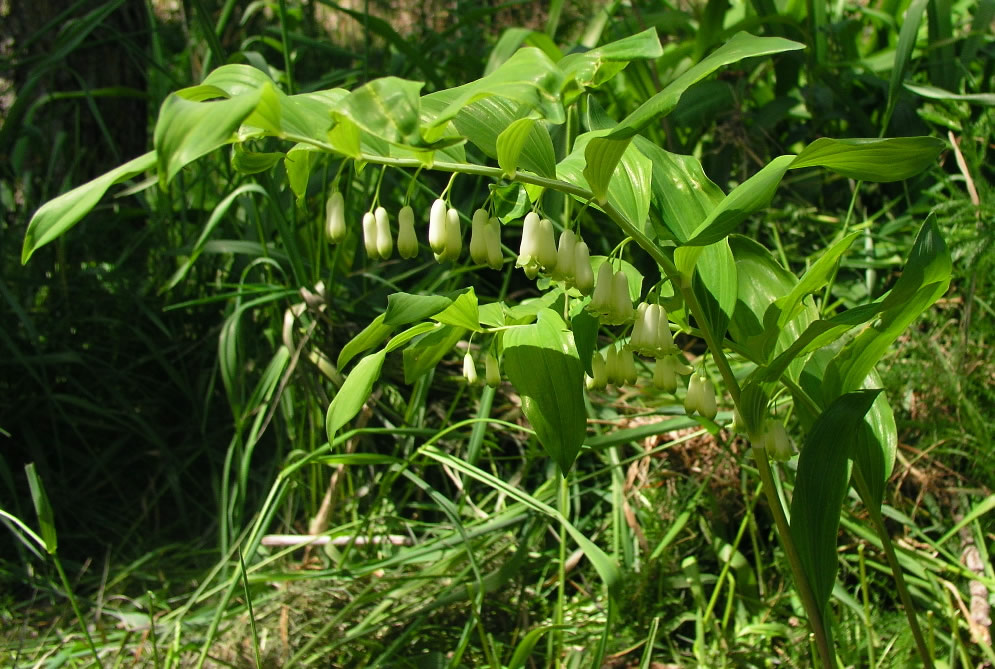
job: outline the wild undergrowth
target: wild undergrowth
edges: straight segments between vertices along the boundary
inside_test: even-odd
[[[754,450],[736,427],[724,371],[690,320],[674,332],[681,358],[721,383],[715,421],[686,416],[684,397],[656,388],[651,363],[639,362],[636,383],[586,392],[584,444],[566,476],[525,416],[530,398],[507,378],[485,385],[485,356],[496,349],[484,335],[456,336],[410,355],[391,354],[351,417],[329,430],[329,407],[371,346],[357,346],[397,294],[450,296],[470,286],[478,304],[543,305],[573,315],[548,278],[538,284],[514,266],[519,233],[505,235],[499,272],[468,260],[438,263],[424,246],[429,209],[443,192],[468,231],[473,210],[489,198],[496,214],[525,214],[526,189],[483,172],[452,175],[423,166],[388,169],[328,153],[300,151],[270,135],[207,154],[161,187],[144,167],[99,201],[85,220],[20,263],[28,222],[44,202],[149,150],[164,100],[225,64],[252,66],[287,95],[348,88],[387,76],[424,82],[423,96],[493,73],[523,45],[557,58],[655,30],[662,48],[604,76],[548,135],[558,161],[578,135],[624,118],[740,31],[797,42],[804,49],[738,61],[688,88],[669,115],[640,129],[648,142],[696,160],[722,193],[733,191],[779,154],[797,154],[818,138],[937,136],[944,150],[923,172],[893,183],[872,183],[825,170],[789,171],[766,208],[744,219],[738,232],[770,249],[775,263],[801,276],[836,240],[858,233],[806,308],[826,318],[882,298],[898,283],[923,222],[931,214],[953,256],[950,289],[895,341],[876,368],[898,424],[894,470],[883,494],[884,544],[858,494],[843,497],[835,550],[838,566],[825,612],[837,667],[916,666],[926,653],[935,666],[990,666],[995,463],[989,450],[995,369],[987,350],[992,334],[991,24],[995,7],[921,0],[821,7],[811,3],[462,3],[414,8],[403,3],[340,4],[326,1],[143,3],[74,3],[55,14],[8,8],[18,32],[2,53],[6,92],[0,138],[0,321],[0,522],[0,656],[12,666],[590,666],[812,666],[821,661],[809,605],[799,593]],[[628,250],[612,223],[566,195],[550,192],[543,209],[581,221],[591,256],[619,256],[650,285],[665,278],[654,259]],[[411,260],[368,258],[359,221],[376,201],[395,217],[402,204],[414,207],[423,252]],[[791,392],[780,392],[770,403],[801,450],[806,428]],[[340,190],[350,233],[335,246],[326,237],[325,202]],[[787,505],[803,477],[796,456],[774,469],[774,495]],[[889,565],[892,543],[924,638],[916,640]],[[758,367],[740,340],[728,357],[730,375],[742,383]],[[465,144],[467,163],[490,161],[479,142]],[[479,367],[480,383],[466,383],[466,353]],[[605,327],[594,330],[598,348],[617,336]]]

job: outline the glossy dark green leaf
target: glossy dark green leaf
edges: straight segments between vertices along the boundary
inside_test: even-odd
[[[946,143],[939,139],[931,137],[901,137],[881,139],[843,139],[819,138],[805,148],[790,165],[791,169],[820,166],[853,179],[880,182],[890,182],[905,179],[920,173],[935,162],[940,152],[946,147]]]
[[[522,399],[522,408],[545,451],[556,461],[564,475],[571,467],[578,454],[586,434],[586,409],[584,401],[584,368],[580,361],[569,328],[555,311],[548,309],[539,312],[536,324],[507,329],[504,333],[503,369]]]
[[[156,153],[152,151],[132,160],[110,171],[47,202],[36,211],[29,222],[22,248],[21,263],[26,263],[35,250],[61,236],[87,214],[100,200],[110,187],[139,175],[154,167],[157,161]]]
[[[168,97],[161,107],[154,133],[154,143],[158,160],[160,183],[166,185],[182,167],[202,156],[224,145],[236,140],[236,131],[256,107],[260,94],[258,90],[244,93],[226,100],[203,102],[192,102],[174,94]]]
[[[386,354],[386,350],[382,350],[365,357],[355,366],[346,378],[342,386],[329,405],[326,415],[326,430],[329,442],[332,442],[337,432],[357,415],[371,393],[373,385],[379,377]]]
[[[440,324],[437,328],[415,340],[403,351],[403,363],[405,383],[411,384],[422,375],[437,365],[455,346],[467,333],[465,329],[449,325]]]
[[[833,587],[838,566],[836,543],[842,503],[848,488],[850,472],[848,458],[857,441],[866,437],[856,435],[871,431],[863,419],[881,390],[860,390],[840,396],[823,411],[809,431],[799,457],[794,492],[791,504],[791,532],[806,576],[820,610],[825,613]]]

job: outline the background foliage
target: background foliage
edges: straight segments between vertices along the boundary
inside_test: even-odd
[[[726,193],[779,154],[792,153],[817,138],[934,135],[948,142],[939,164],[906,182],[865,185],[818,169],[789,172],[766,215],[749,218],[745,233],[774,249],[783,265],[802,271],[845,225],[860,234],[819,306],[827,312],[878,297],[889,289],[923,219],[932,211],[955,257],[952,286],[936,308],[901,337],[879,372],[900,421],[899,462],[885,496],[885,514],[938,665],[993,663],[987,614],[995,581],[990,560],[992,365],[987,351],[992,313],[991,32],[995,3],[889,2],[823,7],[817,3],[568,4],[339,5],[331,2],[110,2],[12,3],[5,11],[3,124],[0,128],[0,323],[0,443],[0,509],[38,529],[26,465],[33,462],[53,508],[60,562],[49,560],[9,517],[1,542],[3,650],[15,664],[135,661],[152,664],[309,662],[327,665],[585,664],[606,622],[596,565],[560,537],[563,519],[612,555],[622,567],[622,608],[607,654],[617,665],[806,665],[813,662],[797,603],[744,445],[727,430],[704,431],[677,406],[645,393],[590,394],[587,445],[569,489],[560,489],[553,464],[526,430],[516,394],[465,385],[459,375],[463,349],[445,354],[436,370],[411,385],[392,356],[370,401],[334,453],[299,467],[287,465],[325,442],[325,413],[348,342],[385,310],[391,292],[449,292],[470,283],[481,298],[528,298],[536,288],[518,272],[365,260],[355,227],[378,187],[375,169],[344,175],[351,242],[333,248],[322,241],[323,205],[337,165],[326,162],[297,190],[282,163],[249,175],[234,168],[278,148],[261,141],[257,157],[217,152],[179,172],[170,188],[104,198],[85,222],[20,264],[26,222],[42,202],[147,151],[155,118],[168,93],[196,83],[222,63],[246,63],[267,72],[289,93],[355,86],[384,75],[424,81],[423,95],[481,77],[523,45],[575,53],[656,27],[664,45],[661,57],[633,62],[595,97],[579,127],[626,115],[739,30],[800,41],[806,50],[737,64],[691,87],[668,118],[643,130],[650,142],[699,158],[707,175]],[[878,544],[860,520],[861,506],[846,500],[832,622],[844,666],[904,666],[915,652]],[[393,171],[379,185],[379,198],[394,212],[408,195],[421,219],[449,175]],[[268,534],[322,532],[345,543],[304,549],[265,547],[244,567],[238,555]],[[459,176],[449,196],[467,214],[486,197],[487,180]],[[290,327],[288,354],[281,356],[286,311],[321,282],[326,297]],[[593,253],[607,254],[618,239],[588,234]],[[416,468],[395,467],[421,447]],[[389,534],[397,546],[371,542]]]

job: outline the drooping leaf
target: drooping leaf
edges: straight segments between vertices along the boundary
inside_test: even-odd
[[[284,163],[289,184],[297,199],[298,203],[302,204],[306,195],[311,173],[312,166],[316,162],[318,155],[312,148],[306,145],[299,144],[287,152]]]
[[[522,118],[513,122],[498,135],[496,145],[498,164],[507,175],[514,174],[519,167],[548,178],[555,178],[556,164],[553,144],[548,132],[542,122],[529,118]]]
[[[871,431],[863,419],[881,390],[862,390],[845,394],[836,399],[822,413],[808,432],[804,446],[800,453],[791,506],[791,530],[805,574],[820,610],[825,613],[835,580],[838,564],[836,542],[842,504],[848,485],[850,473],[848,459],[858,440],[866,438],[863,433]]]
[[[870,499],[865,499],[863,503],[875,506],[880,509],[884,496],[885,485],[892,472],[897,450],[897,428],[892,408],[885,394],[880,393],[865,416],[865,421],[869,429],[859,431],[851,452],[855,468],[859,471],[868,488]],[[880,388],[882,383],[879,375],[874,371],[865,380],[864,389]]]
[[[224,145],[236,140],[236,131],[255,108],[259,100],[260,92],[256,89],[225,100],[202,102],[193,102],[175,94],[167,97],[160,110],[154,133],[154,142],[158,163],[160,183],[164,186],[186,165],[200,157]]]
[[[790,169],[820,166],[853,179],[880,182],[891,182],[908,178],[921,172],[934,162],[941,151],[946,147],[946,143],[939,139],[931,137],[907,137],[876,139],[835,139],[822,137],[809,144],[790,164]]]
[[[652,163],[634,146],[627,146],[620,161],[621,169],[615,172],[607,186],[606,201],[614,206],[631,224],[641,230],[645,229],[648,218],[652,172]],[[558,178],[583,187],[589,187],[584,173],[586,146],[606,131],[593,131],[577,136],[572,152],[557,165],[557,174]]]
[[[355,366],[346,378],[342,386],[329,405],[326,415],[326,430],[329,442],[333,441],[336,434],[342,427],[358,414],[363,405],[368,399],[371,393],[373,385],[379,377],[386,354],[386,350],[382,350],[365,357]]]
[[[29,222],[22,248],[21,264],[27,262],[37,249],[59,237],[79,221],[95,206],[110,187],[134,177],[154,167],[157,161],[156,154],[153,150],[110,171],[47,202],[36,211]]]
[[[503,363],[504,371],[522,399],[522,408],[545,451],[556,461],[564,475],[571,467],[583,443],[586,432],[586,408],[584,402],[584,368],[580,361],[569,330],[559,315],[553,310],[546,309],[539,312],[537,322],[531,325],[516,327],[505,331]]]
[[[951,100],[962,101],[987,106],[995,106],[995,94],[991,93],[958,94],[938,87],[927,85],[916,85],[909,83],[904,83],[905,88],[923,97],[938,100]]]
[[[355,355],[374,347],[387,339],[393,331],[393,327],[385,324],[385,314],[380,314],[375,318],[359,333],[341,349],[336,364],[339,368],[343,368]]]
[[[559,65],[568,79],[572,79],[584,87],[597,87],[610,80],[633,60],[642,59],[654,59],[660,57],[663,52],[655,27],[584,52],[569,54],[560,60]]]

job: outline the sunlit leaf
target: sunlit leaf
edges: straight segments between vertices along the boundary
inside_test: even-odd
[[[498,164],[506,174],[514,174],[519,167],[531,171],[548,178],[555,178],[556,166],[553,144],[548,132],[542,123],[530,118],[523,118],[513,122],[501,132],[496,141]]]
[[[819,166],[853,179],[880,182],[898,181],[916,175],[934,163],[940,152],[946,147],[946,143],[939,139],[931,137],[900,137],[880,139],[843,139],[819,138],[807,146],[790,164],[790,169]]]
[[[110,171],[47,202],[36,211],[29,222],[22,248],[21,263],[26,263],[35,250],[59,237],[79,221],[96,205],[111,186],[130,179],[154,167],[157,161],[156,153],[152,151],[132,160]]]
[[[711,245],[704,247],[696,267],[692,287],[702,308],[703,315],[707,322],[709,329],[718,341],[722,340],[735,309],[738,299],[738,284],[736,263],[727,240],[723,239]]]
[[[379,377],[386,354],[386,350],[382,350],[365,357],[355,366],[346,378],[342,386],[329,405],[326,415],[326,431],[329,442],[332,442],[337,432],[357,415],[371,393],[373,385]]]
[[[562,58],[559,63],[567,78],[572,79],[583,87],[597,87],[611,79],[634,59],[654,59],[660,57],[663,52],[655,27],[584,52],[570,54]]]
[[[480,330],[480,323],[477,298],[474,289],[471,287],[461,292],[447,307],[432,316],[433,320],[446,324],[473,331]]]
[[[385,314],[380,314],[375,318],[359,333],[341,349],[336,363],[337,367],[342,368],[356,355],[378,345],[389,337],[393,330],[392,326],[385,324]]]

